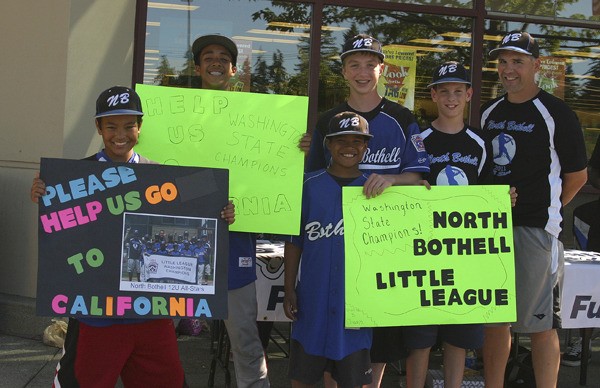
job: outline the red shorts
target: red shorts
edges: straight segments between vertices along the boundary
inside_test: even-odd
[[[120,375],[124,387],[183,387],[185,379],[180,360],[174,325],[171,319],[161,319],[129,324],[116,324],[104,327],[96,327],[71,319],[69,323],[68,339],[65,340],[65,353],[60,360],[54,387],[69,386],[74,382],[82,387],[114,387]]]

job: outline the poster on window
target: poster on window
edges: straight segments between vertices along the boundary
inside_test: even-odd
[[[252,40],[247,40],[233,39],[238,49],[238,55],[236,67],[237,69],[234,75],[229,82],[229,90],[234,91],[250,92],[252,71]]]
[[[414,106],[416,75],[416,50],[406,49],[406,46],[392,45],[382,46],[385,57],[383,70],[379,79],[377,88],[379,94],[412,110]]]
[[[46,183],[46,195],[39,200],[38,233],[39,253],[37,299],[37,314],[47,316],[69,316],[83,318],[151,318],[182,317],[227,318],[227,286],[228,224],[219,216],[228,199],[228,170],[191,167],[165,166],[156,164],[114,163],[42,158],[39,177]]]
[[[540,57],[541,64],[540,65],[540,69],[536,76],[537,83],[540,88],[553,95],[561,99],[564,99],[565,84],[566,58],[550,57]]]

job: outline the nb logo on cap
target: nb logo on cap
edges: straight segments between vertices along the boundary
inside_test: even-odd
[[[360,48],[364,46],[365,47],[370,47],[372,46],[373,40],[368,38],[364,39],[361,38],[353,42],[354,49],[355,48]]]
[[[118,94],[111,96],[107,99],[108,106],[116,106],[119,104],[127,104],[129,101],[129,93],[121,93],[123,94]]]
[[[455,64],[451,64],[449,65],[444,65],[439,68],[438,75],[441,76],[445,75],[448,73],[455,73],[457,70],[457,65]]]
[[[510,34],[504,37],[502,41],[502,44],[505,44],[510,41],[517,41],[521,38],[522,34],[520,33],[516,33],[514,34]]]
[[[341,120],[340,119],[339,126],[340,128],[357,127],[359,127],[360,123],[360,119],[357,117],[352,117],[350,118],[345,118]]]

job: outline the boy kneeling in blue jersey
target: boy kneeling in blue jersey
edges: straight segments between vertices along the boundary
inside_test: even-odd
[[[330,121],[324,141],[331,155],[331,165],[327,168],[306,174],[304,180],[300,236],[291,238],[285,245],[285,290],[284,307],[286,316],[294,321],[292,326],[289,374],[293,387],[311,387],[323,378],[324,372],[329,372],[339,387],[357,387],[371,383],[370,350],[372,338],[371,328],[355,329],[346,329],[344,325],[344,304],[345,300],[344,279],[344,250],[342,204],[342,186],[362,186],[368,178],[358,168],[371,136],[366,119],[353,112],[343,112],[334,116]]]

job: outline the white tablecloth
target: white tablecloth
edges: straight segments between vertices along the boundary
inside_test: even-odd
[[[561,302],[562,324],[562,328],[585,328],[600,327],[600,253],[587,251],[569,250],[565,250],[565,263],[563,283],[561,289]]]

